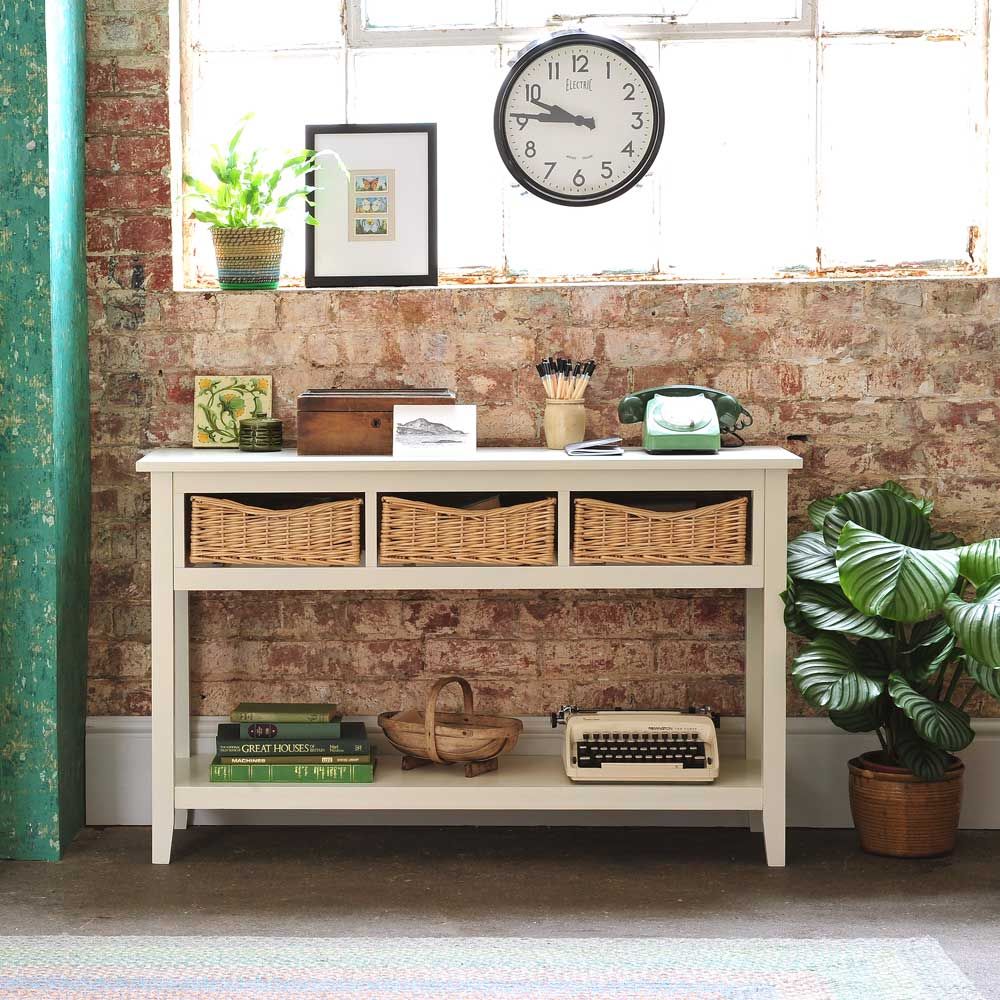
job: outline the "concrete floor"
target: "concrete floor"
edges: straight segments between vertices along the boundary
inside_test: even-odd
[[[492,936],[935,937],[989,1000],[1000,998],[1000,832],[965,832],[953,858],[918,862],[883,859],[861,854],[852,831],[789,831],[789,866],[782,871],[765,868],[760,837],[741,830],[380,828],[312,828],[202,827],[175,834],[172,866],[149,865],[149,830],[140,828],[89,829],[80,834],[61,864],[0,862],[0,908],[6,914],[4,934],[254,934]],[[345,921],[328,913],[347,904],[351,914]]]

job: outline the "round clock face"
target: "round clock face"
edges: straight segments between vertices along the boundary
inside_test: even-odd
[[[616,40],[583,33],[556,36],[533,46],[517,59],[499,92],[494,113],[494,133],[502,159],[516,180],[529,191],[549,201],[572,205],[596,204],[621,195],[639,181],[649,169],[659,149],[663,128],[663,102],[653,74],[629,46]]]

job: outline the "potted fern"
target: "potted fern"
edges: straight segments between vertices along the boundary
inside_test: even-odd
[[[904,858],[948,854],[954,847],[960,809],[963,765],[955,755],[975,738],[965,706],[980,692],[1000,700],[1000,537],[966,545],[954,535],[933,529],[930,519],[934,503],[888,481],[882,487],[820,499],[807,507],[813,529],[793,538],[788,547],[788,586],[783,596],[787,628],[809,641],[793,661],[792,676],[799,692],[812,707],[826,710],[834,724],[851,733],[876,733],[881,747],[850,761],[850,798],[863,849]]]
[[[185,174],[184,179],[190,190],[185,196],[201,202],[203,207],[192,210],[192,218],[210,225],[216,256],[220,288],[227,290],[272,289],[278,285],[284,231],[277,223],[277,217],[297,199],[307,199],[311,189],[304,185],[294,186],[297,180],[316,167],[316,153],[305,149],[270,168],[262,167],[260,149],[244,154],[239,148],[248,114],[241,121],[224,154],[215,145],[210,166],[217,184],[211,185]],[[315,224],[315,219],[309,216],[306,223]]]

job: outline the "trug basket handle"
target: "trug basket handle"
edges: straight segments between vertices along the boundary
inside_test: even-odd
[[[468,716],[472,715],[474,711],[474,703],[472,690],[467,680],[458,676],[446,676],[436,680],[429,693],[425,713],[425,736],[428,755],[432,761],[439,764],[443,762],[438,752],[436,740],[436,709],[437,701],[442,690],[451,683],[458,683],[463,690],[464,714]]]

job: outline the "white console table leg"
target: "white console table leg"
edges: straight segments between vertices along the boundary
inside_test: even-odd
[[[787,513],[787,476],[785,472],[768,470],[765,482],[765,523],[764,582],[760,620],[760,643],[763,671],[763,722],[761,736],[763,792],[763,824],[766,856],[769,867],[784,867],[785,861],[786,811],[785,806],[786,768],[786,638],[780,593],[784,588],[786,577]]]
[[[761,740],[762,736],[763,683],[764,669],[761,642],[762,628],[763,592],[760,588],[745,591],[745,755],[748,760],[760,761],[762,756]],[[760,834],[763,830],[762,812],[753,810],[748,817],[749,830]]]
[[[152,741],[152,863],[169,864],[175,820],[174,799],[175,737],[175,671],[178,665],[175,659],[175,606],[173,586],[173,560],[172,473],[153,473],[151,477],[151,662]]]
[[[189,667],[189,595],[187,591],[175,591],[174,596],[174,673],[175,695],[175,756],[179,758],[188,758],[191,754],[190,692]],[[174,809],[174,829],[186,829],[189,821],[189,809]]]

